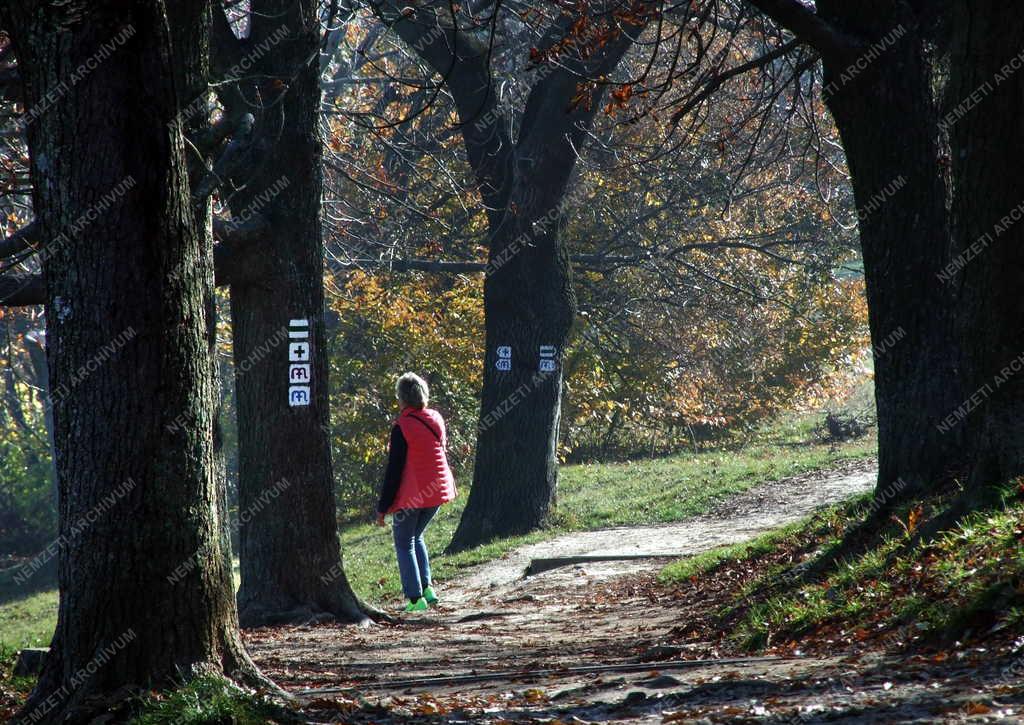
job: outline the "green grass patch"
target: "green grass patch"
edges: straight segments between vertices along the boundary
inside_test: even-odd
[[[758,651],[769,645],[836,646],[870,641],[891,648],[918,643],[930,645],[984,638],[998,632],[1008,635],[1024,632],[1024,490],[1015,485],[988,499],[990,503],[945,526],[930,526],[932,519],[941,522],[958,492],[939,493],[920,504],[906,504],[881,517],[867,518],[869,497],[862,496],[833,507],[783,531],[772,532],[746,544],[718,549],[668,565],[659,576],[664,585],[691,586],[702,578],[728,576],[726,570],[759,572],[756,577],[716,606],[709,627],[731,633],[731,641],[739,650]]]
[[[439,581],[455,576],[462,568],[500,557],[522,545],[549,539],[563,533],[612,527],[676,522],[706,512],[725,499],[763,482],[833,466],[841,461],[874,456],[876,443],[873,436],[834,447],[815,442],[813,429],[820,417],[790,416],[761,431],[758,437],[745,445],[634,462],[564,466],[560,472],[557,507],[547,528],[528,535],[497,540],[451,556],[439,554],[453,535],[466,501],[466,491],[452,504],[442,508],[426,533],[433,573]],[[346,526],[341,533],[346,573],[358,593],[374,602],[400,597],[401,591],[389,530],[368,523]]]
[[[28,647],[48,647],[56,620],[57,608],[56,591],[51,589],[32,593],[23,598],[10,601],[0,607],[0,649],[18,649]]]
[[[208,676],[194,679],[186,685],[165,693],[154,694],[140,703],[138,713],[129,722],[133,725],[217,725],[229,723],[233,725],[260,725],[282,721],[283,709],[267,698],[253,694],[222,678]]]
[[[14,676],[13,671],[17,655],[17,650],[4,646],[0,646],[0,690],[17,693],[24,697],[28,695],[35,683],[35,678]]]
[[[462,481],[462,494],[456,502],[442,508],[426,534],[436,580],[441,582],[456,575],[462,568],[497,558],[522,545],[548,539],[563,533],[616,526],[653,524],[677,521],[706,512],[723,499],[746,490],[762,482],[829,467],[843,460],[871,457],[877,445],[873,436],[833,447],[816,441],[814,431],[822,416],[794,415],[785,417],[751,435],[750,440],[715,449],[635,462],[565,466],[561,469],[557,507],[547,528],[524,536],[502,539],[450,556],[440,555],[454,532],[466,501],[467,482]],[[347,525],[340,531],[346,572],[358,595],[377,603],[399,597],[401,591],[390,532],[369,523]],[[0,606],[0,644],[15,648],[47,645],[56,620],[56,591],[50,590],[9,597]]]

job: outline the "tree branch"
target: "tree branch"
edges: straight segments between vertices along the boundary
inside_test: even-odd
[[[5,259],[28,250],[33,247],[39,245],[40,240],[38,236],[39,227],[37,222],[32,222],[5,239],[0,240],[0,259]]]
[[[672,115],[671,123],[676,124],[688,113],[716,92],[720,87],[733,78],[755,69],[760,68],[790,52],[803,43],[798,39],[788,42],[771,52],[752,60],[730,69],[716,76],[706,84],[703,88]]]
[[[487,262],[435,260],[414,258],[408,259],[389,259],[362,258],[330,261],[330,266],[337,271],[346,271],[356,269],[385,273],[403,273],[415,271],[438,274],[473,274],[487,272],[488,266]],[[0,307],[15,307],[40,304],[45,304],[45,285],[41,274],[28,276],[0,276]],[[227,286],[244,280],[247,255],[256,253],[252,249],[243,250],[237,247],[238,238],[234,238],[231,242],[215,244],[214,249],[215,281],[217,286]],[[651,259],[651,255],[617,256],[594,254],[581,254],[570,257],[573,265],[582,270],[607,272],[618,268],[635,266]]]
[[[831,61],[842,61],[856,56],[864,46],[862,42],[845,34],[826,21],[799,0],[747,0],[748,3],[794,34],[797,38],[813,47],[824,57]]]
[[[531,89],[525,106],[517,148],[518,156],[532,160],[534,178],[567,178],[575,154],[598,109],[602,96],[608,85],[605,79],[615,68],[643,30],[650,17],[639,3],[633,7],[637,11],[636,24],[620,18],[614,28],[594,29],[593,33],[614,33],[611,39],[594,35],[573,38],[574,26],[571,16],[561,22],[563,38],[556,66],[538,79]],[[574,102],[580,85],[588,82],[598,83],[588,102]]]
[[[454,6],[441,3],[416,7],[402,6],[398,0],[382,0],[371,4],[374,12],[441,78],[455,101],[468,158],[479,185],[481,196],[494,222],[498,221],[508,199],[509,163],[512,147],[507,118],[498,106],[490,68],[491,45],[472,30],[458,25],[458,18],[453,15]]]
[[[0,276],[0,306],[15,307],[41,304],[45,304],[45,282],[42,275],[23,275]]]

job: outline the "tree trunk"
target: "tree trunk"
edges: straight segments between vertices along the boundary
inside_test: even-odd
[[[102,2],[37,10],[35,3],[8,3],[2,13],[16,45],[29,113],[28,138],[31,153],[35,211],[49,244],[43,256],[47,287],[47,333],[60,503],[60,602],[57,628],[43,673],[19,718],[27,722],[79,722],[123,692],[171,684],[187,674],[230,672],[254,680],[258,676],[239,639],[229,566],[223,556],[220,492],[213,438],[216,384],[211,363],[214,343],[212,254],[207,237],[192,208],[184,142],[172,120],[189,86],[183,79],[206,50],[207,13],[203,2],[179,2],[169,12],[161,1],[131,4]],[[171,41],[169,27],[185,29]]]
[[[231,299],[238,422],[240,559],[241,579],[238,601],[241,624],[246,627],[285,622],[303,622],[327,616],[345,621],[364,622],[368,611],[354,595],[343,571],[338,536],[331,455],[323,283],[323,250],[320,213],[322,189],[318,119],[320,103],[318,49],[319,37],[314,6],[278,0],[256,3],[250,43],[258,44],[286,30],[286,35],[259,62],[259,72],[272,79],[261,88],[269,117],[259,130],[257,163],[229,203],[235,218],[260,213],[267,221],[267,232],[250,257],[245,274],[232,282]]]
[[[970,457],[969,496],[988,485],[1004,482],[1024,473],[1024,298],[1019,287],[1024,276],[1024,186],[1020,140],[1024,110],[1024,72],[1020,43],[1024,33],[1024,19],[1017,10],[995,2],[955,3],[950,26],[955,29],[950,48],[951,71],[944,118],[950,130],[952,148],[953,232],[958,242],[949,261],[958,269],[946,283],[959,313],[955,339],[962,358],[963,397],[940,423],[964,428],[969,444],[966,452]]]
[[[543,525],[554,502],[558,471],[557,448],[562,388],[562,358],[575,312],[575,299],[568,256],[559,239],[562,218],[556,208],[533,200],[558,201],[565,191],[554,189],[551,196],[534,195],[521,185],[512,194],[515,213],[510,212],[490,248],[488,271],[484,288],[486,343],[480,417],[473,482],[466,508],[448,551],[457,551],[498,537],[525,533]]]
[[[879,497],[886,502],[915,496],[944,481],[959,479],[975,488],[1020,474],[1024,468],[1021,442],[1024,381],[1016,375],[1024,368],[1024,332],[1018,282],[1024,269],[1024,229],[1015,224],[1024,214],[1017,148],[1023,77],[1004,68],[1018,58],[1021,18],[990,3],[941,3],[912,16],[903,3],[885,13],[878,2],[858,4],[819,2],[819,12],[841,29],[875,41],[899,27],[907,32],[899,42],[850,81],[851,66],[826,65],[826,85],[837,89],[827,101],[840,129],[858,203],[872,338],[875,345],[875,377],[879,427]],[[895,345],[884,345],[886,338],[899,330],[904,335]],[[902,185],[894,195],[886,193],[897,181]]]
[[[937,129],[941,111],[932,92],[938,59],[927,54],[928,34],[918,21],[878,7],[889,3],[866,3],[864,8],[821,2],[818,11],[842,29],[876,41],[900,26],[906,34],[862,72],[845,61],[825,64],[826,100],[841,134],[857,203],[872,343],[875,351],[875,392],[878,412],[879,456],[878,494],[891,501],[961,473],[965,464],[962,428],[944,432],[935,426],[963,400],[963,383],[958,373],[958,348],[952,324],[956,304],[950,289],[938,277],[955,245],[949,226],[948,195],[948,152]],[[885,339],[900,338],[891,346],[883,345]]]
[[[513,152],[498,157],[504,164],[498,169],[479,161],[474,164],[483,189],[493,189],[491,208],[504,211],[488,215],[491,233],[484,291],[486,343],[480,417],[473,482],[465,509],[448,550],[455,552],[498,537],[524,533],[544,525],[555,499],[564,351],[576,311],[570,260],[560,233],[578,153],[607,87],[603,84],[592,90],[589,102],[576,103],[579,77],[602,77],[612,73],[643,27],[643,22],[622,22],[615,37],[593,56],[594,66],[581,65],[575,72],[554,72],[532,87]],[[469,134],[471,116],[463,114],[463,134],[470,156],[483,156],[484,146]]]

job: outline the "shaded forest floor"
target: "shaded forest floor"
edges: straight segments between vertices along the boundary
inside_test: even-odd
[[[684,560],[683,576],[656,575],[669,556],[698,554],[789,526],[818,509],[868,491],[874,480],[870,462],[850,462],[835,470],[802,475],[756,487],[685,523],[572,534],[520,548],[503,558],[470,570],[444,586],[442,604],[430,612],[363,629],[325,625],[254,630],[246,633],[247,645],[263,670],[302,700],[301,716],[308,721],[381,722],[852,722],[1019,721],[1024,705],[1019,677],[1024,661],[1014,660],[1012,628],[999,630],[984,642],[927,644],[908,632],[825,627],[759,644],[756,655],[722,624],[750,627],[734,614],[751,584],[770,575],[783,558],[790,565],[821,542],[784,539],[737,556]],[[651,555],[647,558],[568,565],[524,578],[530,560],[569,555]]]

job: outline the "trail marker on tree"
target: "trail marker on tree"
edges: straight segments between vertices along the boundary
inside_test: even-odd
[[[310,391],[311,377],[311,367],[309,363],[311,356],[309,337],[309,319],[291,319],[289,323],[289,338],[301,341],[289,343],[289,388],[288,401],[290,407],[303,406],[308,406],[311,401]]]
[[[496,369],[500,371],[511,371],[511,359],[512,353],[511,346],[504,345],[502,346],[498,346],[496,350],[498,358],[495,365]]]
[[[557,350],[556,346],[550,345],[540,345],[539,350],[540,359],[538,371],[544,373],[554,372],[556,369],[556,356]]]

